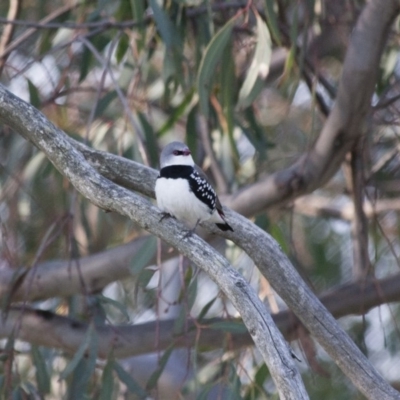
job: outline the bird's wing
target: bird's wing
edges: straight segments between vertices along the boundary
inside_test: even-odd
[[[196,171],[201,177],[203,179],[209,183],[209,179],[208,178],[202,169],[196,164],[194,167]],[[215,202],[216,209],[221,216],[224,216],[224,213],[222,209],[222,206],[217,195],[216,196],[216,204]]]

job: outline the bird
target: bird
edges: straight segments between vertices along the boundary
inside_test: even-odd
[[[218,228],[224,231],[234,231],[228,223],[217,195],[203,171],[195,164],[190,151],[187,145],[181,142],[173,141],[164,147],[160,156],[160,171],[156,180],[155,189],[156,198],[158,207],[164,214],[160,221],[166,216],[170,215],[192,228],[189,232],[190,234],[194,232],[199,223],[206,221],[214,222]]]

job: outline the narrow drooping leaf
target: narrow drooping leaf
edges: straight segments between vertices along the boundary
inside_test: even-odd
[[[157,136],[161,136],[167,132],[174,127],[175,123],[182,117],[191,101],[193,97],[194,91],[190,90],[179,105],[175,108],[168,114],[170,115],[168,119],[167,120],[157,132]]]
[[[129,36],[124,33],[122,33],[117,46],[115,56],[118,64],[119,63],[120,63],[125,55],[129,47]]]
[[[197,279],[193,279],[190,283],[187,289],[187,306],[189,310],[193,307],[195,301],[197,296]]]
[[[103,295],[99,295],[98,298],[99,301],[104,304],[107,304],[119,310],[123,315],[128,322],[130,319],[128,311],[126,306],[118,301],[112,299],[104,296]]]
[[[41,103],[40,98],[39,92],[37,88],[32,82],[30,79],[27,79],[28,86],[30,98],[30,102],[34,107],[39,108]]]
[[[138,47],[139,52],[143,48],[145,44],[146,30],[145,31],[146,26],[144,22],[144,19],[146,15],[145,11],[146,7],[146,3],[145,0],[130,0],[133,17],[133,19],[139,23],[136,29],[139,34],[139,36],[136,42]]]
[[[138,396],[139,399],[145,399],[148,397],[147,393],[134,379],[119,363],[115,362],[114,363],[114,369],[117,374],[120,381],[124,383],[127,387],[130,392]]]
[[[157,0],[150,0],[149,3],[152,10],[155,22],[162,38],[167,47],[171,49],[173,47],[181,47],[181,40],[179,35],[174,25],[169,17],[163,9],[159,5]]]
[[[238,106],[244,108],[250,106],[263,87],[263,81],[268,75],[272,51],[272,44],[270,34],[267,26],[258,13],[256,13],[257,25],[257,42],[254,54],[253,59],[239,93]]]
[[[136,275],[141,272],[141,270],[147,266],[154,255],[156,251],[157,241],[154,236],[149,236],[147,240],[143,244],[134,257],[131,261],[130,265],[130,269],[133,275]]]
[[[208,312],[215,302],[217,298],[218,297],[215,297],[209,301],[202,309],[198,317],[196,318],[200,321],[205,317]]]
[[[174,348],[173,346],[170,346],[164,353],[161,358],[159,364],[158,368],[156,369],[150,377],[147,383],[146,388],[149,390],[155,388],[162,373],[163,372],[165,367]]]
[[[274,8],[275,3],[277,2],[274,0],[265,0],[266,10],[265,8],[268,23],[271,30],[272,35],[279,46],[281,42],[279,27],[278,24],[278,19],[277,14]]]
[[[221,59],[223,52],[231,37],[232,30],[237,17],[235,16],[224,25],[211,40],[206,49],[202,58],[199,69],[197,79],[197,84],[199,99],[200,109],[203,114],[207,118],[209,114],[209,97],[212,87],[212,82],[216,66]]]
[[[114,90],[109,92],[102,97],[97,104],[94,115],[95,118],[100,117],[103,115],[109,105],[117,96],[117,92]]]
[[[138,116],[145,135],[147,148],[151,167],[152,166],[155,167],[158,165],[158,156],[159,158],[158,150],[156,134],[152,126],[148,121],[145,115],[141,113],[138,113]]]
[[[101,387],[99,400],[112,400],[113,391],[114,387],[114,380],[113,376],[114,364],[114,360],[113,358],[109,358],[103,370],[101,382]]]
[[[234,125],[234,113],[235,115],[234,105],[237,93],[236,86],[235,65],[233,56],[232,41],[229,41],[223,52],[220,69],[220,94],[219,96],[223,113],[219,116],[220,124],[223,119],[222,129],[225,134],[233,135]]]
[[[186,124],[186,142],[188,146],[191,150],[193,154],[196,154],[197,150],[197,126],[196,122],[198,110],[198,106],[196,104],[190,111],[187,117]]]
[[[33,362],[35,366],[35,370],[37,386],[39,391],[42,395],[50,392],[50,376],[46,364],[45,360],[40,350],[37,346],[32,346],[31,351]]]
[[[210,325],[209,328],[217,330],[221,330],[225,332],[234,333],[243,333],[247,332],[247,328],[245,326],[242,322],[230,321],[223,321],[219,322],[216,322]]]
[[[85,354],[89,347],[90,342],[93,340],[93,335],[95,334],[95,330],[93,326],[94,325],[90,325],[80,346],[74,355],[72,359],[61,373],[60,375],[60,379],[64,379],[70,375],[74,370]]]

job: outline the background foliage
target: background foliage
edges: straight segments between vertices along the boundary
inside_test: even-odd
[[[100,149],[158,168],[159,149],[173,139],[186,141],[224,200],[250,183],[287,166],[307,152],[320,131],[332,106],[350,33],[364,1],[303,0],[253,1],[139,0],[63,2],[59,1],[12,0],[0,4],[3,27],[0,49],[1,83],[42,111],[55,124],[71,136]],[[2,343],[1,394],[15,398],[144,398],[148,393],[159,398],[273,398],[274,389],[267,370],[253,347],[235,347],[231,339],[244,328],[231,320],[238,316],[210,280],[179,256],[167,261],[160,275],[156,259],[159,242],[149,237],[130,261],[131,276],[110,285],[95,294],[86,292],[69,298],[55,297],[29,305],[90,323],[90,328],[75,354],[53,348],[37,347],[10,337]],[[330,182],[305,198],[290,204],[279,204],[254,216],[256,223],[271,233],[318,295],[368,275],[375,278],[398,277],[399,260],[398,185],[399,158],[398,113],[398,34],[396,22],[384,52],[367,136],[358,144],[358,164],[349,159]],[[3,125],[0,129],[0,202],[1,244],[0,263],[2,268],[36,267],[45,261],[79,259],[136,239],[146,234],[124,218],[97,208],[82,198],[37,149]],[[212,327],[227,337],[224,348],[159,348],[155,342],[154,353],[117,361],[111,353],[105,361],[97,359],[96,324],[137,324],[152,320],[174,319],[178,331],[193,318],[200,320],[206,316],[224,318]],[[396,323],[400,310],[396,303],[341,318],[343,326],[382,374],[395,385],[399,385],[399,330]],[[361,398],[354,388],[305,332],[297,332],[293,347],[303,361],[300,365],[311,399]],[[220,250],[259,291],[267,306],[275,313],[285,308],[247,256],[230,243],[218,244]],[[367,220],[364,236],[354,231],[354,170],[359,173],[360,193],[368,204],[364,216]],[[3,23],[13,6],[17,8],[14,25]],[[363,259],[353,251],[361,240]],[[7,297],[2,301],[4,314],[10,305]],[[7,39],[7,28],[14,28]],[[253,214],[249,203],[248,216]]]

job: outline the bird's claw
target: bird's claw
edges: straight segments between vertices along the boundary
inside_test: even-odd
[[[173,217],[170,213],[166,212],[162,212],[162,215],[159,221],[160,222],[164,220],[166,218],[173,218]]]
[[[185,233],[185,234],[182,239],[183,240],[190,238],[193,234],[195,230],[193,229],[189,230]]]

